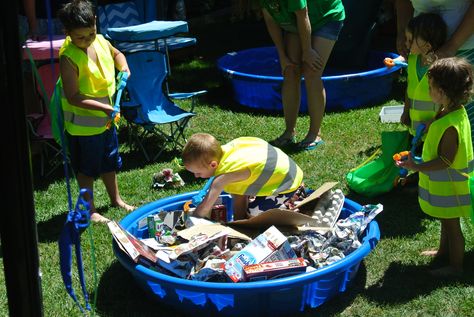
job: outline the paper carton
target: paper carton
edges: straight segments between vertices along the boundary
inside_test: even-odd
[[[244,276],[243,269],[245,265],[255,264],[267,261],[275,261],[284,259],[295,258],[296,256],[289,244],[286,238],[276,227],[272,226],[263,233],[258,236],[245,247],[225,263],[225,272],[233,282],[238,282],[243,280]]]

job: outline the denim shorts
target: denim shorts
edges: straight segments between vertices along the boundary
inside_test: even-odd
[[[331,21],[321,26],[319,29],[312,31],[312,36],[315,37],[315,36],[324,38],[330,40],[336,41],[337,40],[344,23],[342,22],[344,21]]]
[[[69,148],[72,167],[75,173],[80,173],[90,177],[96,178],[105,173],[117,171],[121,168],[122,162],[118,148],[118,140],[115,128],[111,128],[98,135],[86,136],[77,136],[67,135],[68,148]]]

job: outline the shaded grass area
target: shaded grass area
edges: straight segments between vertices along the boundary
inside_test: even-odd
[[[437,246],[439,235],[439,223],[421,212],[418,205],[416,187],[408,186],[374,198],[363,197],[351,192],[344,181],[347,172],[364,161],[380,144],[381,131],[404,129],[399,124],[381,124],[378,115],[383,105],[397,104],[402,100],[404,83],[401,78],[394,83],[392,94],[384,104],[369,105],[354,110],[326,113],[322,128],[325,144],[314,151],[298,152],[286,149],[305,172],[305,183],[313,189],[328,181],[337,181],[347,197],[362,204],[371,203],[382,203],[385,209],[377,218],[381,233],[381,240],[377,246],[361,264],[357,278],[347,290],[321,306],[296,315],[313,316],[470,316],[474,310],[474,258],[472,225],[465,220],[462,224],[466,239],[465,276],[457,280],[440,280],[431,278],[427,273],[430,263],[428,258],[419,257],[419,251]],[[281,113],[269,113],[248,109],[233,102],[231,92],[215,66],[217,58],[230,51],[271,44],[263,24],[259,22],[213,25],[194,30],[199,42],[192,56],[172,56],[172,79],[169,86],[175,91],[190,91],[204,89],[210,91],[200,101],[187,133],[204,132],[212,133],[223,143],[239,136],[249,135],[271,140],[283,130],[284,121]],[[97,294],[96,315],[103,316],[183,316],[180,312],[147,296],[135,282],[131,274],[120,265],[112,251],[111,236],[106,226],[92,224],[93,248],[88,233],[81,235],[87,286],[92,298]],[[60,277],[57,242],[68,208],[65,181],[61,169],[48,179],[35,178],[35,200],[45,316],[80,316],[79,311],[66,293]],[[180,193],[196,190],[203,186],[205,180],[198,180],[178,166],[174,159],[180,152],[168,149],[155,162],[147,163],[140,152],[128,145],[128,129],[123,121],[119,131],[124,166],[118,177],[121,194],[129,203],[139,206],[158,199]],[[156,191],[151,189],[152,174],[168,166],[181,174],[186,184],[184,188]],[[95,197],[98,210],[110,219],[120,220],[127,214],[123,210],[109,207],[108,197],[101,182],[96,182]],[[8,315],[4,276],[0,274],[0,316]],[[303,137],[309,123],[308,115],[301,115],[298,121],[298,138]],[[98,279],[97,290],[94,287],[91,250],[95,252]],[[159,142],[150,138],[146,144],[152,152],[158,150]],[[75,291],[81,293],[76,273],[73,274]],[[71,181],[74,198],[78,191],[77,185]]]

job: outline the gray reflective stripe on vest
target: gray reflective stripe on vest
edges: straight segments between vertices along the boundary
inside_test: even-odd
[[[470,194],[462,195],[446,196],[434,195],[430,195],[426,189],[419,187],[419,197],[431,205],[435,207],[445,208],[452,207],[458,207],[471,205]]]
[[[250,184],[244,194],[245,195],[254,195],[264,186],[274,173],[277,163],[278,158],[278,154],[274,147],[268,144],[267,149],[267,159],[264,167],[261,174],[259,176],[252,184]]]
[[[427,172],[426,173],[431,181],[445,182],[454,181],[465,181],[468,177],[460,173],[468,174],[472,172],[474,167],[474,161],[470,161],[467,168],[462,169],[458,170],[451,168],[440,170],[435,171]]]
[[[412,107],[413,110],[422,111],[435,111],[436,104],[432,101],[425,101],[410,99],[410,103]]]
[[[99,127],[97,128],[103,127],[108,123],[109,119],[108,117],[85,116],[81,116],[69,111],[64,111],[64,118],[65,122],[68,122],[72,123],[76,125],[87,127]]]
[[[296,177],[297,173],[297,166],[295,162],[290,158],[289,159],[289,170],[284,179],[278,188],[275,192],[275,195],[290,189]]]

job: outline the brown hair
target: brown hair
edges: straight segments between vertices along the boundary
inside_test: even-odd
[[[442,46],[445,42],[447,38],[447,28],[446,24],[439,14],[433,13],[422,13],[415,17],[410,20],[407,26],[407,30],[413,35],[413,40],[416,41],[416,39],[420,38],[430,44],[432,48],[432,52],[435,51]]]
[[[193,134],[184,147],[182,154],[183,163],[187,164],[195,162],[199,162],[203,165],[207,164],[213,160],[219,161],[222,156],[222,152],[221,145],[214,136],[206,133],[197,133]]]
[[[468,101],[468,100],[472,94],[473,84],[473,78],[472,67],[466,59],[457,57],[450,57],[437,60],[430,67],[427,74],[433,85],[442,90],[448,98],[450,102],[449,107],[455,107],[463,104]]]
[[[58,12],[58,16],[66,31],[69,31],[80,28],[88,28],[96,26],[95,11],[93,4],[87,0],[73,0],[65,4]]]

